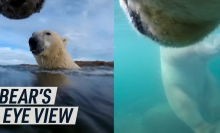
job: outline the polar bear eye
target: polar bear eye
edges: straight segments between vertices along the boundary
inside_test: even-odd
[[[51,33],[47,32],[46,31],[46,35],[51,35]]]

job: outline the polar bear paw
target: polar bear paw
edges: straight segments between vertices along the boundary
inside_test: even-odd
[[[209,132],[211,133],[220,133],[220,122],[218,122],[218,123],[214,125],[214,129],[213,127],[211,131]]]
[[[216,130],[215,126],[207,123],[204,123],[200,124],[193,129],[195,133],[217,133]]]
[[[197,133],[220,133],[220,122],[216,123],[215,125],[207,124],[200,125],[199,127],[195,128],[194,132]]]
[[[214,45],[215,47],[219,52],[220,48],[220,34],[217,34],[214,40]]]
[[[219,53],[220,53],[220,34],[219,34],[215,36],[212,41],[203,41],[199,46],[198,44],[197,51],[199,54],[203,53],[207,55],[215,55]]]

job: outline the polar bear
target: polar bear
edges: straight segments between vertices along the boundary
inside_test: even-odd
[[[4,16],[11,19],[22,19],[27,18],[33,14],[34,13],[39,13],[43,6],[45,2],[45,0],[0,0],[0,13]]]
[[[29,40],[29,44],[30,50],[33,54],[40,68],[49,69],[76,69],[80,67],[75,63],[71,57],[67,52],[65,47],[68,41],[67,38],[63,38],[61,37],[55,32],[47,30],[43,31],[38,31],[33,33],[31,38]]]
[[[162,45],[172,47],[182,47],[194,44],[203,39],[207,35],[213,31],[219,25],[220,21],[220,0],[161,0],[120,0],[120,4],[128,16],[135,28],[142,34],[148,37]]]
[[[179,49],[175,48],[171,48],[160,46],[161,62],[161,69],[162,79],[166,95],[170,104],[177,116],[193,129],[194,133],[220,133],[220,124],[217,122],[220,121],[220,89],[218,84],[216,80],[213,76],[209,71],[206,65],[208,61],[212,58],[216,56],[220,53],[220,34],[216,35],[211,43],[206,41],[190,46],[183,48]],[[203,117],[207,115],[209,117]]]

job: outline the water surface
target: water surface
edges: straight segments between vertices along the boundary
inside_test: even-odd
[[[56,100],[56,106],[78,106],[79,110],[77,120],[75,126],[0,126],[0,132],[6,133],[10,132],[17,133],[33,132],[40,133],[45,132],[58,133],[62,132],[69,133],[75,132],[80,133],[113,133],[113,119],[114,98],[113,99],[114,91],[114,68],[110,67],[103,66],[97,67],[84,67],[78,70],[46,70],[40,69],[35,66],[28,66],[15,65],[11,66],[0,66],[0,86],[3,87],[42,87],[46,86],[51,87],[58,87],[58,90]]]

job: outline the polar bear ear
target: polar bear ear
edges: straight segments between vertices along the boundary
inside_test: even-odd
[[[62,38],[64,44],[65,46],[68,42],[68,39],[66,38]]]

